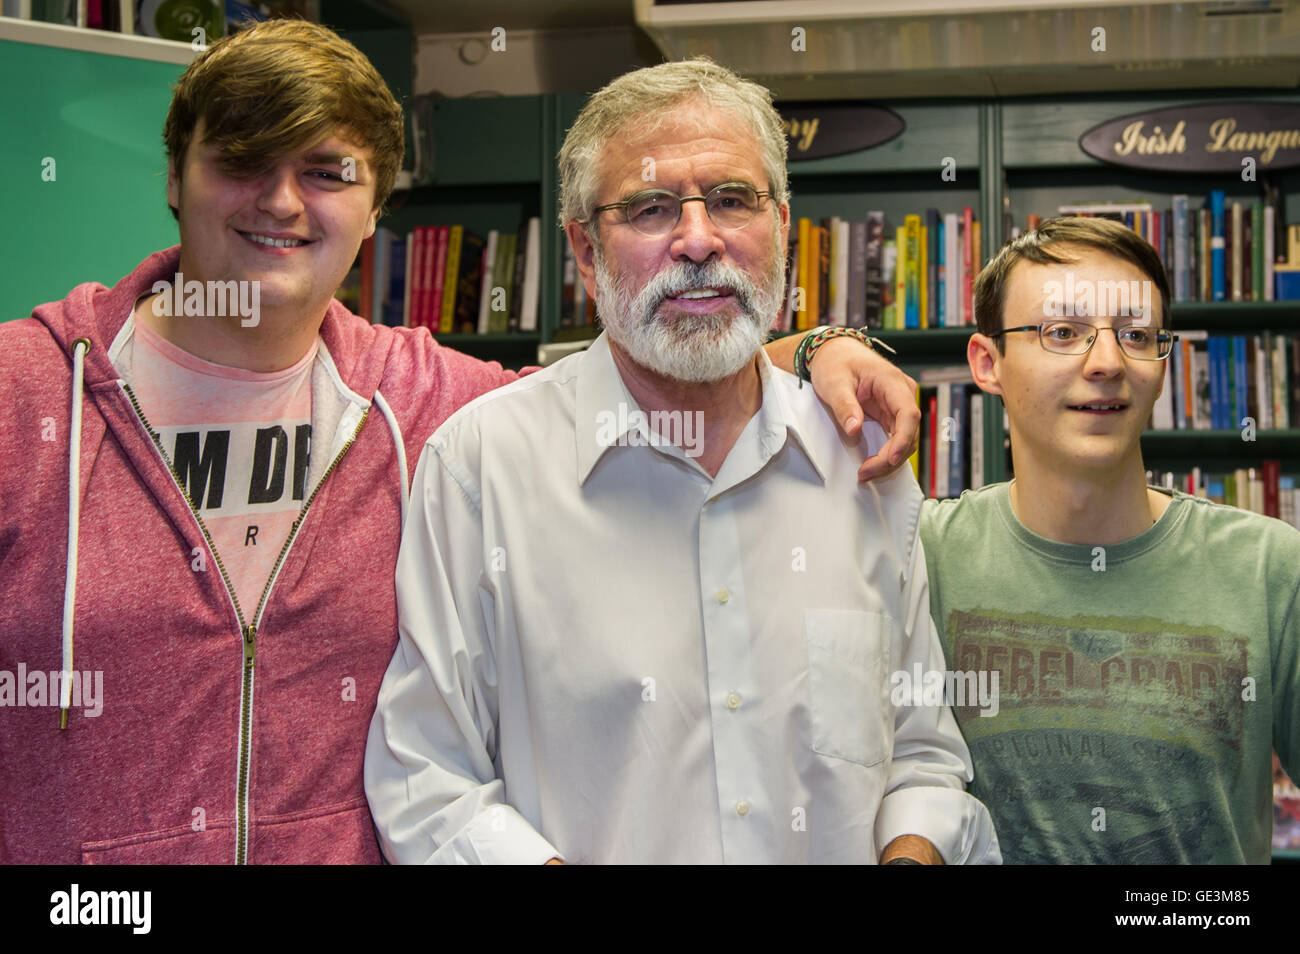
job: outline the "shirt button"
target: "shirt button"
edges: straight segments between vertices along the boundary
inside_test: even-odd
[[[729,591],[726,588],[722,588],[717,591],[716,596],[719,602],[724,604],[728,602],[730,597]]]
[[[726,698],[726,705],[728,709],[733,710],[738,709],[741,703],[741,697],[735,693],[730,693]]]
[[[735,809],[738,815],[743,816],[747,815],[750,809],[750,804],[745,800],[741,800],[736,803]]]

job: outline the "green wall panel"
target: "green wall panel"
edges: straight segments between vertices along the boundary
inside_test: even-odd
[[[184,69],[179,65],[0,40],[0,129],[0,206],[6,220],[0,247],[5,279],[0,284],[0,321],[26,317],[37,303],[63,297],[75,283],[93,280],[112,285],[151,252],[177,243],[177,229],[165,202],[166,166],[161,136],[173,84]],[[54,159],[54,181],[43,181],[43,159]]]

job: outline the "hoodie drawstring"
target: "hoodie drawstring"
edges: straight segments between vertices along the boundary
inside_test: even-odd
[[[400,478],[401,523],[404,530],[409,496],[407,461],[403,438],[395,417],[382,395],[376,390],[374,397],[374,402],[387,422],[395,444],[399,464]]]
[[[69,442],[69,497],[67,559],[62,624],[62,667],[60,691],[60,730],[66,729],[71,700],[73,673],[73,628],[76,592],[80,497],[80,453],[84,380],[84,357],[93,346],[89,338],[77,338],[73,344],[73,366]]]
[[[76,593],[80,498],[80,453],[84,380],[84,357],[93,346],[88,338],[77,338],[73,344],[73,367],[71,408],[69,436],[69,489],[67,557],[62,625],[62,668],[60,692],[60,730],[66,730],[71,700],[73,673],[73,630]],[[387,422],[395,444],[399,468],[401,519],[404,528],[409,500],[407,460],[403,438],[397,420],[382,395],[376,390],[374,401]]]

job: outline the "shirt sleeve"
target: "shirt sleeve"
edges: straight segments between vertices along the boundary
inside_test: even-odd
[[[1300,579],[1296,579],[1282,611],[1282,621],[1272,649],[1273,746],[1288,776],[1294,781],[1300,776]],[[1292,550],[1300,558],[1300,537],[1288,532],[1286,536]],[[1291,566],[1300,566],[1300,562],[1292,562]]]
[[[396,863],[495,863],[540,864],[561,854],[505,798],[504,786],[495,771],[498,740],[498,685],[486,582],[479,500],[451,473],[431,441],[423,450],[417,467],[396,569],[399,643],[382,683],[369,733],[364,770],[366,792],[385,857]]]
[[[885,794],[874,824],[876,841],[881,850],[900,835],[911,834],[926,838],[935,846],[947,864],[1000,864],[1002,859],[991,817],[985,805],[963,789],[972,776],[971,757],[948,705],[901,705],[895,706],[893,757]],[[939,638],[931,616],[926,563],[918,531],[913,540],[910,568],[902,596],[907,615],[900,629],[901,647],[896,655],[900,671],[911,674],[918,663],[923,673],[946,672]]]

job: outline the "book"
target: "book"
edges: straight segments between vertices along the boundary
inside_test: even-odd
[[[967,462],[968,446],[970,439],[967,434],[968,406],[968,388],[963,382],[954,382],[947,385],[950,392],[950,411],[952,419],[951,442],[949,452],[949,471],[947,489],[947,496],[957,497],[968,484],[966,475],[968,466]]]
[[[1211,217],[1210,246],[1210,256],[1212,300],[1219,301],[1225,299],[1227,274],[1225,270],[1224,191],[1211,189],[1209,200]]]
[[[934,483],[934,496],[938,498],[949,497],[950,465],[955,427],[952,404],[952,388],[945,384],[937,387],[937,440],[935,444],[934,466],[935,472]]]
[[[848,304],[850,288],[850,222],[838,218],[835,222],[835,229],[832,245],[835,290],[832,296],[834,304],[834,323],[843,326],[848,324]]]
[[[964,280],[963,275],[960,226],[958,215],[954,213],[946,213],[943,218],[943,239],[945,246],[944,258],[945,264],[945,292],[944,303],[945,325],[957,326],[962,324],[960,299]]]
[[[920,298],[923,306],[920,321],[921,328],[939,328],[939,209],[928,208],[922,224],[923,241],[920,256],[922,263],[922,278],[923,284],[920,288]]]
[[[807,271],[803,273],[804,290],[807,301],[807,329],[821,325],[821,298],[820,294],[821,276],[820,265],[822,258],[822,236],[824,231],[819,225],[810,225],[808,232],[808,243],[806,260]]]
[[[540,243],[540,219],[532,216],[526,224],[527,241],[523,272],[523,283],[519,325],[520,330],[529,332],[537,330],[540,287],[541,256]]]
[[[1191,288],[1189,213],[1189,195],[1173,195],[1173,257],[1174,261],[1173,274],[1173,298],[1175,302],[1184,302],[1190,300]]]
[[[413,327],[422,327],[425,291],[425,262],[427,258],[427,252],[431,244],[431,226],[417,226],[413,231],[411,240],[412,260],[410,268],[411,278],[411,299],[406,325]]]
[[[489,320],[489,333],[506,333],[509,329],[510,305],[513,286],[515,255],[517,244],[517,234],[505,232],[499,236],[496,259],[494,263],[494,282]]]
[[[895,280],[894,287],[893,322],[885,327],[900,329],[907,327],[907,285],[908,275],[907,252],[908,242],[906,226],[901,226],[896,229],[894,255],[895,259],[894,266]]]
[[[853,221],[848,224],[849,235],[848,248],[848,291],[846,307],[846,324],[850,327],[868,327],[867,315],[871,306],[868,297],[869,274],[873,272],[868,236],[869,221]],[[877,284],[879,271],[879,244],[877,241],[874,270]],[[875,304],[878,311],[879,303],[878,298]]]
[[[897,258],[897,244],[895,239],[889,238],[881,242],[881,280],[880,285],[881,303],[879,328],[895,328],[895,278]]]
[[[441,305],[446,275],[446,265],[450,241],[451,228],[447,226],[434,226],[431,264],[426,281],[426,298],[423,323],[427,325],[432,333],[441,333]]]
[[[937,264],[934,270],[935,276],[934,294],[935,306],[935,327],[942,327],[947,324],[946,307],[947,274],[945,226],[945,222],[941,219],[935,226],[938,238],[936,243],[937,251]]]
[[[435,288],[440,288],[440,295],[436,294],[434,300],[438,315],[437,327],[440,333],[452,333],[453,327],[455,298],[460,267],[461,248],[465,228],[461,225],[453,225],[448,228],[446,249],[441,265],[434,265],[442,274],[435,277]]]
[[[798,220],[797,246],[797,261],[795,289],[795,329],[801,331],[814,327],[808,308],[809,288],[809,261],[811,252],[812,234],[811,220],[805,217]]]
[[[455,333],[470,334],[475,333],[477,329],[485,239],[469,230],[462,233],[462,243],[453,299],[453,312],[450,330]]]
[[[479,310],[477,318],[477,333],[486,334],[489,330],[490,309],[492,304],[495,271],[494,270],[496,253],[500,234],[498,230],[490,230],[484,246],[481,272]],[[570,317],[570,325],[576,320],[576,311]],[[572,252],[566,243],[569,259],[572,260]],[[575,273],[576,275],[576,262],[574,262]],[[580,285],[580,278],[576,281]]]
[[[904,295],[906,303],[904,328],[922,328],[921,319],[922,308],[924,303],[921,298],[922,290],[921,276],[923,263],[921,259],[923,245],[921,219],[919,215],[907,215],[905,219],[905,255],[902,265],[905,272],[905,286]]]

